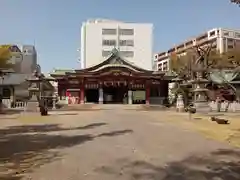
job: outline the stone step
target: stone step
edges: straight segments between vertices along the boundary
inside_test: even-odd
[[[60,109],[59,110],[73,111],[84,110],[161,110],[168,109],[167,107],[160,105],[154,105],[136,104],[131,104],[133,105],[127,104],[76,104],[72,105],[66,105],[64,106]]]

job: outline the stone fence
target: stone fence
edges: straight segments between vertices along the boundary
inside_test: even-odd
[[[27,101],[21,101],[15,102],[13,105],[10,99],[3,99],[2,101],[5,108],[17,109],[21,109],[24,110],[27,105]]]
[[[220,110],[220,112],[235,112],[240,111],[240,103],[235,101],[233,102],[223,101],[225,102],[218,103],[215,101],[213,101],[209,103],[210,111],[215,111],[217,112],[219,108]]]

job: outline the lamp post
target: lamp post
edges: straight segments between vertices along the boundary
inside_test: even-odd
[[[194,85],[193,87],[194,101],[194,105],[197,109],[198,112],[198,110],[203,111],[207,111],[209,110],[207,96],[208,89],[206,88],[206,84],[208,84],[210,82],[208,78],[209,67],[208,60],[209,56],[212,46],[212,44],[206,47],[208,48],[203,48],[196,46],[196,53],[197,57],[195,59],[195,68],[192,68],[192,71],[194,75],[189,82]]]
[[[56,109],[56,105],[57,97],[54,91],[52,102],[53,102],[53,104],[52,109],[55,110]]]
[[[37,111],[38,107],[40,108],[41,115],[44,116],[48,115],[47,103],[43,96],[44,91],[43,88],[43,82],[48,80],[44,77],[41,73],[36,70],[33,73],[31,78],[27,79],[28,83],[29,81],[29,86],[28,90],[30,95],[30,98],[28,102],[27,109],[28,110],[33,110],[34,107],[36,109],[33,111]]]

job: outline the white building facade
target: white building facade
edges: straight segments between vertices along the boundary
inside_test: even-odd
[[[203,46],[213,42],[212,47],[212,48],[222,53],[232,49],[236,47],[236,46],[240,47],[240,30],[227,29],[221,28],[216,28],[208,31],[200,35],[190,39],[178,45],[173,47],[167,51],[155,54],[154,57],[154,64],[155,70],[158,70],[165,71],[169,69],[169,56],[173,53],[177,54],[178,56],[185,55],[187,50],[191,49],[192,48],[196,45]]]
[[[126,60],[142,68],[151,70],[153,66],[153,55],[152,51],[153,41],[153,25],[151,24],[131,23],[127,23],[118,21],[108,20],[98,19],[100,20],[90,20],[84,23],[81,28],[81,45],[80,52],[81,56],[80,58],[81,64],[81,68],[86,68],[100,63],[106,59],[110,55],[112,50],[115,48],[119,51],[121,57]]]

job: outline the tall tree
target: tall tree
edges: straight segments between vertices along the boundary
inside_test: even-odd
[[[11,64],[9,61],[12,55],[11,56],[11,52],[7,46],[0,46],[0,71],[4,69],[6,69],[10,68],[10,64]]]
[[[240,47],[236,46],[232,49],[229,49],[228,51],[221,54],[217,51],[213,51],[211,52],[209,57],[210,67],[218,69],[234,69],[240,66]]]
[[[190,51],[188,52],[185,53],[187,54],[180,56],[174,53],[170,55],[169,63],[169,67],[171,71],[173,71],[178,74],[181,78],[185,78],[184,79],[189,77],[189,71],[191,67],[191,65],[192,61],[191,63],[192,56],[191,58],[191,53]]]
[[[187,82],[187,80],[191,79],[192,59],[193,59],[191,50],[185,53],[186,54],[180,55],[180,56],[174,53],[170,55],[169,62],[169,69],[177,74],[179,78],[183,80],[185,82]],[[192,98],[189,98],[190,93],[190,89],[187,84],[185,85],[181,84],[183,83],[178,82],[172,90],[171,88],[171,90],[174,95],[174,99],[173,97],[172,103],[176,102],[176,99],[178,94],[182,94],[184,98],[184,104],[186,105],[190,102],[188,101]]]
[[[240,0],[230,0],[231,2],[239,5],[240,7]]]

